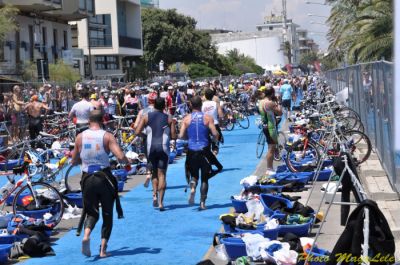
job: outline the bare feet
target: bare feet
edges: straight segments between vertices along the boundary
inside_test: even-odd
[[[82,254],[88,257],[92,256],[91,255],[90,246],[90,239],[86,238],[85,237],[82,241]]]
[[[100,258],[105,258],[111,255],[108,253],[107,253],[106,249],[107,251],[107,245],[105,245],[103,249],[100,247],[100,255],[99,253]]]
[[[158,207],[159,206],[158,201],[157,195],[153,195],[153,207]]]
[[[188,205],[193,205],[194,203],[196,189],[193,187],[191,187],[191,190],[188,202],[190,204]]]
[[[205,202],[200,202],[200,205],[199,210],[206,210],[207,209],[205,205]]]
[[[147,176],[145,181],[143,185],[146,189],[149,185],[151,179],[150,176]]]

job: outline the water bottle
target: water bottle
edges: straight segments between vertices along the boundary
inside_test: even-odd
[[[11,192],[15,185],[15,180],[13,179],[11,180],[9,180],[0,190],[0,196],[3,198],[1,199],[5,199],[10,192]]]

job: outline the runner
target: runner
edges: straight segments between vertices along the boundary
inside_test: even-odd
[[[39,96],[35,95],[31,97],[31,102],[26,105],[24,109],[28,112],[29,124],[29,129],[30,139],[32,140],[36,139],[40,132],[42,131],[43,127],[43,121],[41,117],[41,112],[43,109],[47,111],[49,110],[49,107],[44,104],[40,102],[38,102],[38,97]]]
[[[213,118],[212,117],[201,112],[202,106],[202,101],[200,96],[196,96],[191,99],[192,114],[186,116],[183,120],[181,129],[178,138],[183,139],[187,132],[188,140],[188,146],[187,159],[192,179],[190,183],[191,189],[189,200],[189,204],[193,204],[197,185],[199,178],[199,170],[201,173],[201,186],[200,190],[201,194],[199,210],[205,210],[206,208],[205,203],[208,191],[208,180],[211,168],[206,156],[206,150],[209,146],[209,133],[211,132],[215,139],[219,139],[219,135],[215,127]]]
[[[275,115],[279,116],[282,115],[282,111],[281,107],[277,102],[275,98],[275,92],[273,88],[271,88],[264,91],[265,98],[261,99],[259,103],[259,111],[261,115],[261,119],[263,123],[263,131],[265,135],[268,146],[268,151],[266,156],[267,164],[267,170],[266,174],[269,175],[275,172],[273,168],[273,159],[277,142],[278,144],[278,132],[277,132]]]
[[[157,97],[156,93],[153,92],[148,95],[148,100],[147,98],[148,103],[148,107],[145,108],[141,110],[140,111],[136,120],[135,121],[134,125],[134,129],[138,134],[142,133],[141,134],[146,147],[147,145],[147,137],[145,129],[143,132],[144,133],[137,131],[137,129],[144,116],[154,111],[154,104]],[[151,179],[151,174],[148,174],[144,183],[144,187],[146,187],[147,188]],[[144,148],[145,154],[148,161],[148,170],[152,171],[151,170],[151,164],[149,160],[148,159],[147,148]]]
[[[223,114],[221,106],[217,102],[213,100],[214,95],[214,91],[210,89],[206,89],[205,94],[205,100],[202,105],[202,112],[212,117],[214,121],[214,125],[220,136],[222,139],[222,132],[219,126],[219,117],[223,118]],[[223,167],[216,157],[219,151],[219,142],[210,141],[210,148],[207,149],[206,155],[211,165],[215,165],[217,168],[217,170],[212,170],[211,176],[213,176],[218,173],[222,171]]]
[[[69,114],[69,118],[72,119],[76,116],[76,122],[77,134],[81,132],[87,127],[89,120],[89,115],[92,110],[94,110],[94,106],[88,101],[89,97],[89,93],[86,88],[85,90],[81,90],[81,94],[82,100],[74,104]]]
[[[166,186],[166,175],[169,159],[170,138],[176,139],[175,124],[176,121],[163,112],[165,108],[165,100],[159,97],[155,100],[154,111],[150,112],[143,117],[137,128],[137,132],[141,132],[145,128],[147,136],[147,149],[148,159],[151,163],[152,167],[153,202],[153,207],[159,207],[159,211],[165,211],[163,203]]]
[[[286,111],[288,120],[290,121],[291,102],[293,97],[294,91],[291,85],[290,86],[289,81],[288,79],[284,79],[283,83],[284,83],[280,88],[281,99],[282,101],[282,106]]]
[[[103,114],[101,110],[92,110],[89,116],[89,129],[78,135],[76,139],[71,163],[73,165],[82,164],[82,185],[84,209],[86,213],[86,217],[84,235],[82,242],[82,253],[86,256],[91,257],[90,244],[90,236],[99,218],[99,204],[101,204],[103,221],[101,232],[100,258],[108,257],[107,248],[107,244],[110,237],[113,225],[113,213],[114,201],[117,200],[117,209],[119,218],[124,217],[119,203],[116,178],[112,174],[110,167],[109,152],[113,153],[120,163],[129,163],[113,135],[101,129]],[[96,167],[100,168],[100,174],[91,174],[91,167]]]

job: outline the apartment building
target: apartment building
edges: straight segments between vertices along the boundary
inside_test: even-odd
[[[300,57],[304,54],[312,51],[314,52],[318,52],[319,48],[318,44],[315,43],[313,39],[308,36],[308,31],[304,29],[298,29],[297,32],[299,44],[298,50],[299,48],[299,53]]]
[[[141,0],[141,7],[148,8],[159,8],[159,0]]]
[[[72,33],[73,47],[82,49],[84,54],[84,74],[86,78],[109,79],[113,77],[124,77],[127,70],[135,65],[135,59],[143,55],[142,40],[141,11],[141,5],[140,0],[95,0],[95,11],[96,15],[72,24]]]
[[[6,4],[11,4],[18,8],[20,11],[16,19],[19,27],[17,32],[9,33],[0,45],[0,75],[18,79],[22,76],[22,65],[27,61],[35,61],[38,59],[47,59],[50,64],[62,59],[70,63],[72,58],[72,47],[71,28],[68,22],[82,19],[90,16],[94,16],[94,0],[0,0],[0,8]]]

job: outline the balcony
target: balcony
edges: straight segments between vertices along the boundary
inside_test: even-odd
[[[16,7],[21,11],[27,12],[32,11],[38,12],[42,12],[62,9],[62,0],[0,0],[0,5],[9,4],[11,4]]]
[[[133,38],[125,36],[119,36],[119,47],[129,48],[138,49],[142,49],[142,40],[139,38]]]
[[[112,46],[112,37],[111,35],[107,35],[103,37],[91,37],[90,40],[90,47],[93,48],[111,48]]]
[[[79,0],[63,0],[65,1],[69,1],[62,7],[63,8],[58,10],[46,12],[47,15],[66,21],[76,21],[87,18],[94,15],[94,0],[84,0],[82,6],[82,0],[78,1]],[[52,1],[57,1],[61,2],[61,0],[54,0]]]

